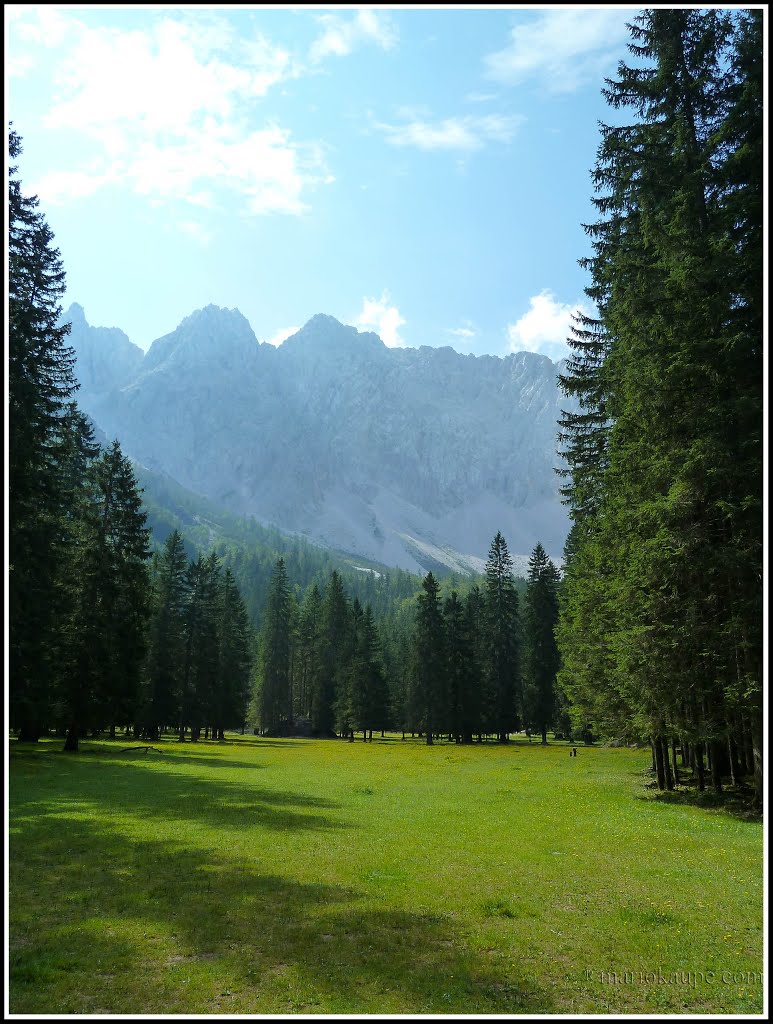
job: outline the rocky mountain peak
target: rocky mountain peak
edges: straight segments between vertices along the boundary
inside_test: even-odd
[[[225,366],[243,363],[256,355],[259,345],[248,321],[237,308],[229,309],[210,304],[186,316],[174,331],[153,342],[146,356],[142,372],[149,372],[168,362],[189,368],[204,363]]]
[[[313,316],[299,331],[284,342],[283,349],[288,352],[299,353],[334,354],[338,353],[344,355],[376,351],[385,348],[380,338],[372,332],[359,332],[356,327],[345,325],[330,315],[319,313]]]

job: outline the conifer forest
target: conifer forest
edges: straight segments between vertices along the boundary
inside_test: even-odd
[[[600,85],[607,109],[588,186],[594,210],[578,260],[589,283],[556,372],[563,408],[555,423],[555,479],[570,525],[561,558],[541,538],[521,561],[499,531],[476,572],[457,572],[429,559],[422,574],[366,561],[245,517],[220,530],[205,504],[169,502],[127,444],[105,436],[83,408],[62,302],[69,273],[41,200],[21,180],[26,128],[9,125],[8,262],[7,765],[11,770],[11,1009],[39,1013],[741,1013],[760,1010],[761,953],[761,832],[766,804],[764,576],[764,21],[762,9],[682,8],[631,10],[626,57]],[[700,985],[654,984],[640,979],[658,964],[704,972]],[[99,873],[126,861],[120,883]],[[620,981],[629,967],[645,971],[637,983]],[[183,908],[197,903],[213,930]],[[128,980],[148,969],[147,991]],[[70,947],[83,959],[57,966]]]

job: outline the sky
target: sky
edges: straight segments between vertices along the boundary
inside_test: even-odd
[[[523,349],[561,358],[573,310],[592,311],[583,290],[591,282],[577,261],[591,252],[584,224],[595,221],[592,178],[601,123],[614,118],[600,91],[626,54],[627,28],[638,7],[267,7],[6,5],[6,118],[23,139],[18,169],[24,193],[37,194],[68,274],[64,307],[78,301],[91,325],[119,327],[143,349],[208,303],[242,311],[260,340],[278,344],[318,312],[378,334],[388,346],[449,345],[460,352],[501,356]]]

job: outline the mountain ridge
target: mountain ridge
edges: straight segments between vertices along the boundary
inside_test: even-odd
[[[555,558],[560,556],[568,524],[557,494],[556,422],[561,404],[556,377],[561,365],[536,353],[518,352],[503,357],[462,355],[450,347],[388,348],[374,332],[361,332],[325,314],[317,314],[279,347],[259,342],[246,318],[236,309],[228,310],[210,304],[184,318],[175,330],[155,340],[140,362],[108,379],[86,380],[84,408],[110,436],[117,436],[130,456],[234,511],[383,564],[420,572],[417,550],[448,551],[448,563],[478,565],[497,529],[503,532],[514,555],[527,556],[538,539]],[[78,376],[97,359],[109,364],[111,349],[125,347],[122,338],[87,324],[82,307],[76,307],[71,337]]]

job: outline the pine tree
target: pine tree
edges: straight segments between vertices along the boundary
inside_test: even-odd
[[[415,627],[415,676],[422,715],[421,727],[426,732],[426,744],[432,744],[437,727],[443,713],[442,696],[446,674],[446,654],[443,616],[438,582],[430,571],[422,582],[422,592],[417,596]]]
[[[261,635],[261,651],[259,673],[260,695],[260,718],[263,732],[272,735],[279,735],[288,730],[292,717],[292,698],[290,685],[291,631],[291,597],[284,561],[281,557],[276,563],[271,582]]]
[[[145,672],[145,690],[143,704],[143,719],[147,736],[152,739],[158,738],[161,728],[179,722],[182,684],[185,658],[185,611],[188,598],[186,581],[188,564],[182,537],[175,529],[167,538],[163,551],[154,561],[152,584],[152,611],[149,632],[148,657]]]
[[[603,451],[586,473],[574,454],[581,445],[581,429],[575,421],[565,426],[572,483],[567,491],[575,526],[559,631],[565,667],[561,675],[578,715],[591,708],[607,726],[649,736],[665,762],[658,779],[668,786],[667,741],[678,735],[698,751],[709,745],[714,788],[721,788],[722,767],[744,721],[761,743],[761,301],[761,81],[759,12],[678,10],[644,11],[631,27],[636,67],[621,65],[604,93],[613,109],[634,108],[637,121],[604,128],[594,180],[602,220],[590,228],[595,255],[588,262],[605,343],[585,380],[574,365],[564,388],[582,396],[604,430]]]
[[[460,710],[460,720],[464,742],[471,742],[475,734],[480,737],[483,732],[483,715],[485,671],[484,600],[478,584],[471,586],[464,603],[463,629],[466,634],[468,649],[467,662],[467,675],[459,694]]]
[[[77,581],[77,598],[69,624],[61,698],[66,710],[68,729],[65,750],[77,750],[81,730],[131,722],[138,700],[140,675],[145,653],[145,640],[149,603],[149,531],[131,464],[115,441],[90,468],[90,484],[79,520],[78,546],[73,559],[74,577]]]
[[[465,619],[464,608],[456,590],[452,590],[450,596],[444,600],[443,611],[446,642],[449,733],[456,738],[457,742],[470,742],[473,730],[467,712],[467,691],[471,683],[471,647]]]
[[[334,709],[335,715],[335,727],[338,734],[354,740],[354,728],[366,728],[362,723],[366,719],[367,707],[367,665],[362,643],[364,612],[358,598],[354,597],[349,610],[344,646],[346,652],[345,656],[340,658],[336,674]]]
[[[317,585],[313,584],[306,594],[300,608],[296,636],[295,681],[294,690],[297,712],[302,717],[311,720],[313,695],[320,686],[322,646],[322,597]]]
[[[340,576],[333,570],[328,583],[322,607],[322,639],[320,672],[312,698],[312,733],[321,736],[334,735],[335,713],[335,704],[347,667],[350,650],[349,609]]]
[[[11,725],[18,728],[20,740],[37,740],[49,717],[50,683],[57,664],[61,613],[55,596],[68,575],[66,549],[69,537],[64,521],[72,509],[73,493],[61,471],[61,457],[72,429],[73,406],[70,399],[77,387],[73,374],[74,352],[64,344],[70,325],[59,326],[65,277],[59,251],[53,247],[53,234],[38,209],[38,198],[23,195],[14,162],[21,153],[21,141],[15,130],[9,132],[8,279],[9,554],[9,689]]]
[[[185,649],[180,717],[179,740],[183,742],[186,728],[190,727],[190,740],[195,743],[200,737],[202,728],[211,720],[213,699],[217,684],[218,664],[217,608],[219,588],[219,557],[213,552],[205,558],[202,554],[189,565],[186,580],[188,598],[185,610]]]
[[[490,724],[501,742],[507,742],[509,733],[520,729],[521,686],[519,658],[520,652],[518,597],[513,578],[512,561],[504,538],[499,531],[492,542],[486,566],[486,579],[484,597],[484,622],[486,673],[488,685]]]
[[[370,604],[365,606],[365,613],[363,625],[362,642],[365,658],[367,677],[367,708],[366,721],[370,734],[375,728],[384,732],[389,725],[389,693],[383,660],[383,645]]]
[[[249,693],[252,660],[251,655],[251,632],[245,605],[230,567],[226,567],[221,579],[217,604],[217,623],[218,657],[216,686],[210,723],[213,738],[224,739],[224,728],[244,724]]]
[[[556,676],[560,666],[555,630],[558,619],[558,597],[559,573],[540,543],[536,544],[529,561],[528,582],[523,620],[523,652],[525,723],[529,728],[535,728],[541,733],[543,745],[547,742],[547,729],[554,721]]]

